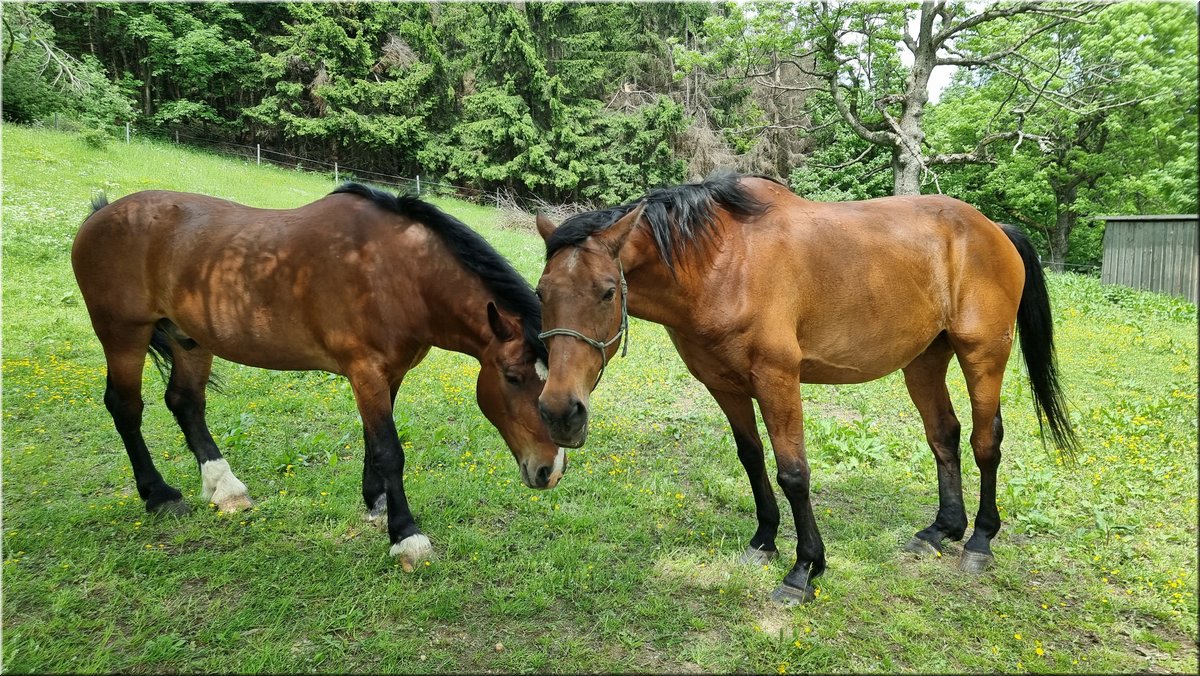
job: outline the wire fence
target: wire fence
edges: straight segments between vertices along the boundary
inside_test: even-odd
[[[331,176],[333,183],[338,184],[345,181],[358,181],[397,188],[404,192],[417,195],[431,194],[454,197],[475,203],[511,210],[517,209],[530,213],[537,210],[553,209],[552,205],[538,198],[528,198],[509,190],[489,190],[437,181],[418,175],[411,177],[380,172],[285,152],[257,144],[252,145],[227,139],[212,138],[196,128],[187,126],[141,128],[131,123],[106,128],[110,136],[128,144],[137,138],[178,144],[240,159],[260,165],[264,164]],[[74,120],[56,115],[52,118],[40,121],[41,125],[67,131],[82,131],[93,127],[83,126]],[[590,205],[574,205],[580,207],[590,207]]]

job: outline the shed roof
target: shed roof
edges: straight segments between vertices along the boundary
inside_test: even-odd
[[[1197,214],[1166,214],[1162,215],[1102,215],[1092,217],[1098,220],[1113,221],[1195,221],[1199,218]]]

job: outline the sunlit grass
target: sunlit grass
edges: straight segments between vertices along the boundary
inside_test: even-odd
[[[1059,350],[1073,418],[1086,449],[1072,466],[1040,442],[1020,358],[1013,356],[1002,394],[1006,427],[999,500],[1005,524],[995,544],[996,568],[977,579],[955,572],[955,554],[920,562],[898,554],[899,545],[932,519],[937,503],[933,461],[899,375],[857,387],[804,387],[816,513],[830,559],[816,602],[795,610],[776,609],[766,598],[790,565],[795,534],[785,505],[781,558],[763,570],[735,563],[754,528],[753,501],[721,411],[680,362],[661,327],[634,320],[630,356],[613,362],[594,398],[588,447],[571,451],[569,471],[558,488],[541,494],[522,488],[512,456],[472,401],[477,364],[465,356],[436,351],[406,379],[395,408],[408,457],[406,487],[417,518],[437,549],[433,564],[406,576],[387,556],[386,538],[363,521],[361,428],[346,381],[328,374],[269,372],[218,361],[225,392],[209,396],[209,420],[215,437],[257,503],[251,512],[223,516],[201,504],[196,464],[162,401],[163,384],[152,368],[144,374],[145,436],[159,468],[195,508],[185,519],[150,517],[138,501],[129,464],[103,404],[104,363],[69,269],[69,244],[96,188],[114,198],[144,188],[166,188],[208,193],[258,206],[297,206],[327,193],[333,180],[146,143],[94,151],[69,135],[5,126],[3,161],[3,654],[5,671],[657,671],[1195,671],[1197,629],[1196,309],[1176,300],[1101,286],[1094,280],[1051,275]],[[542,246],[536,234],[495,228],[490,209],[441,200],[496,244],[532,282],[540,271]],[[977,508],[978,472],[964,449],[964,484],[969,515]],[[956,411],[967,422],[966,390],[956,365],[949,378]]]

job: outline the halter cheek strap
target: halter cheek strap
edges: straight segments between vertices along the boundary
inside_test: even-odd
[[[548,330],[539,334],[538,338],[542,340],[555,335],[563,335],[576,338],[599,350],[601,355],[602,366],[592,387],[592,391],[598,386],[607,365],[607,348],[625,336],[626,338],[622,344],[621,357],[626,356],[629,341],[628,336],[627,285],[623,271],[623,267],[618,257],[618,263],[620,278],[621,306],[621,321],[619,331],[611,338],[604,342],[590,338],[574,330],[565,328],[557,328]]]

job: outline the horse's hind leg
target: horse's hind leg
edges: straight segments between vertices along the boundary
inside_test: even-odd
[[[962,496],[960,454],[960,425],[953,408],[946,385],[947,367],[953,351],[943,334],[937,338],[926,350],[903,369],[907,389],[922,418],[927,441],[936,459],[939,500],[939,508],[934,522],[914,536],[903,548],[907,551],[919,554],[940,553],[942,539],[961,540],[967,527],[967,520]]]
[[[156,513],[181,514],[187,513],[189,509],[180,492],[166,483],[154,465],[141,432],[141,423],[144,406],[141,396],[142,375],[153,328],[152,324],[123,326],[97,326],[97,332],[104,349],[108,372],[104,402],[124,443],[131,463],[138,492],[148,511]]]
[[[763,446],[757,428],[752,399],[747,395],[730,394],[709,388],[710,392],[727,417],[731,426],[739,459],[748,475],[755,503],[758,527],[741,559],[743,563],[764,565],[779,555],[775,542],[780,520],[780,512],[766,470]]]
[[[972,432],[970,441],[981,476],[979,506],[973,533],[964,546],[959,568],[968,572],[980,572],[989,567],[993,560],[990,543],[997,534],[1001,524],[996,503],[997,470],[1001,459],[1000,445],[1003,437],[1003,427],[1000,408],[1000,392],[1005,368],[1011,347],[1011,332],[1009,341],[993,340],[964,348],[956,345],[956,350],[967,383],[972,409]]]
[[[172,339],[170,346],[172,357],[172,367],[164,401],[181,428],[188,446],[198,460],[202,481],[202,499],[216,505],[221,512],[233,512],[248,508],[252,505],[246,487],[234,474],[218,449],[206,423],[206,386],[210,377],[213,354],[199,346],[188,350]]]

